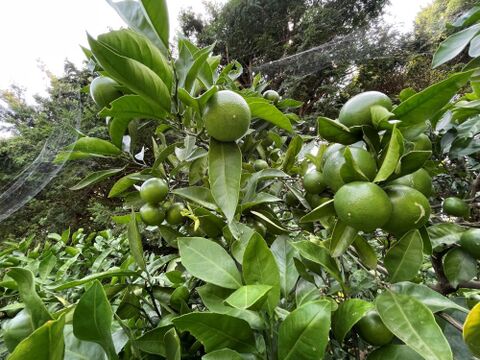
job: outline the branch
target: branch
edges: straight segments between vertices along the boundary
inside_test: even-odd
[[[455,319],[448,314],[444,313],[445,312],[441,312],[436,314],[437,315],[444,320],[454,327],[454,328],[463,333],[463,325]]]
[[[474,199],[477,192],[478,191],[480,190],[480,173],[473,182],[471,186],[470,195],[469,197]]]

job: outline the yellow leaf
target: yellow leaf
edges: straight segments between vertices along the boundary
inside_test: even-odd
[[[465,342],[468,346],[471,352],[476,356],[480,356],[480,303],[478,303],[470,312],[467,317],[464,324],[463,331],[463,337]]]

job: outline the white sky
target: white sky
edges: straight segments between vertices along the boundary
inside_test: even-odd
[[[78,65],[82,63],[84,56],[78,44],[86,45],[86,31],[94,36],[107,31],[111,28],[116,29],[123,25],[122,21],[113,9],[103,0],[0,0],[0,42],[1,46],[0,65],[0,88],[4,89],[13,83],[26,88],[28,97],[36,93],[43,94],[48,84],[48,80],[39,66],[39,62],[45,64],[46,68],[58,75],[62,74],[64,59],[68,59]],[[405,30],[410,29],[414,18],[420,9],[431,2],[431,0],[391,0],[392,4],[389,8],[387,19],[394,24],[400,26],[405,26]],[[170,14],[171,33],[173,34],[178,25],[177,17],[181,8],[192,7],[196,12],[201,12],[203,8],[201,0],[167,0]]]

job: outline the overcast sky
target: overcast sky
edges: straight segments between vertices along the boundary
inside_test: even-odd
[[[64,60],[67,58],[77,64],[81,64],[84,57],[78,44],[86,45],[86,31],[95,36],[110,29],[117,29],[124,24],[114,10],[103,0],[1,0],[0,5],[0,28],[1,40],[0,73],[0,88],[4,89],[13,83],[26,88],[29,96],[35,93],[43,93],[48,85],[48,81],[38,64],[44,64],[49,70],[58,75],[62,73]],[[413,23],[413,19],[420,9],[431,2],[431,0],[391,0],[392,4],[388,9],[390,15],[386,18],[391,22],[406,29],[410,29]],[[201,12],[203,8],[201,0],[167,0],[169,6],[171,31],[173,35],[178,26],[177,16],[181,8],[192,7],[196,12]]]

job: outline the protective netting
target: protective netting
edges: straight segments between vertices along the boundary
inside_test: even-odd
[[[5,186],[0,192],[0,222],[4,220],[21,208],[38,194],[60,172],[64,165],[68,156],[64,156],[64,160],[55,162],[56,155],[66,146],[74,142],[78,136],[77,131],[80,127],[82,116],[82,109],[80,93],[78,92],[72,94],[68,94],[70,98],[77,98],[79,101],[72,101],[61,114],[65,114],[60,121],[55,121],[56,125],[49,136],[45,141],[42,149],[32,163],[15,176],[15,180]]]

